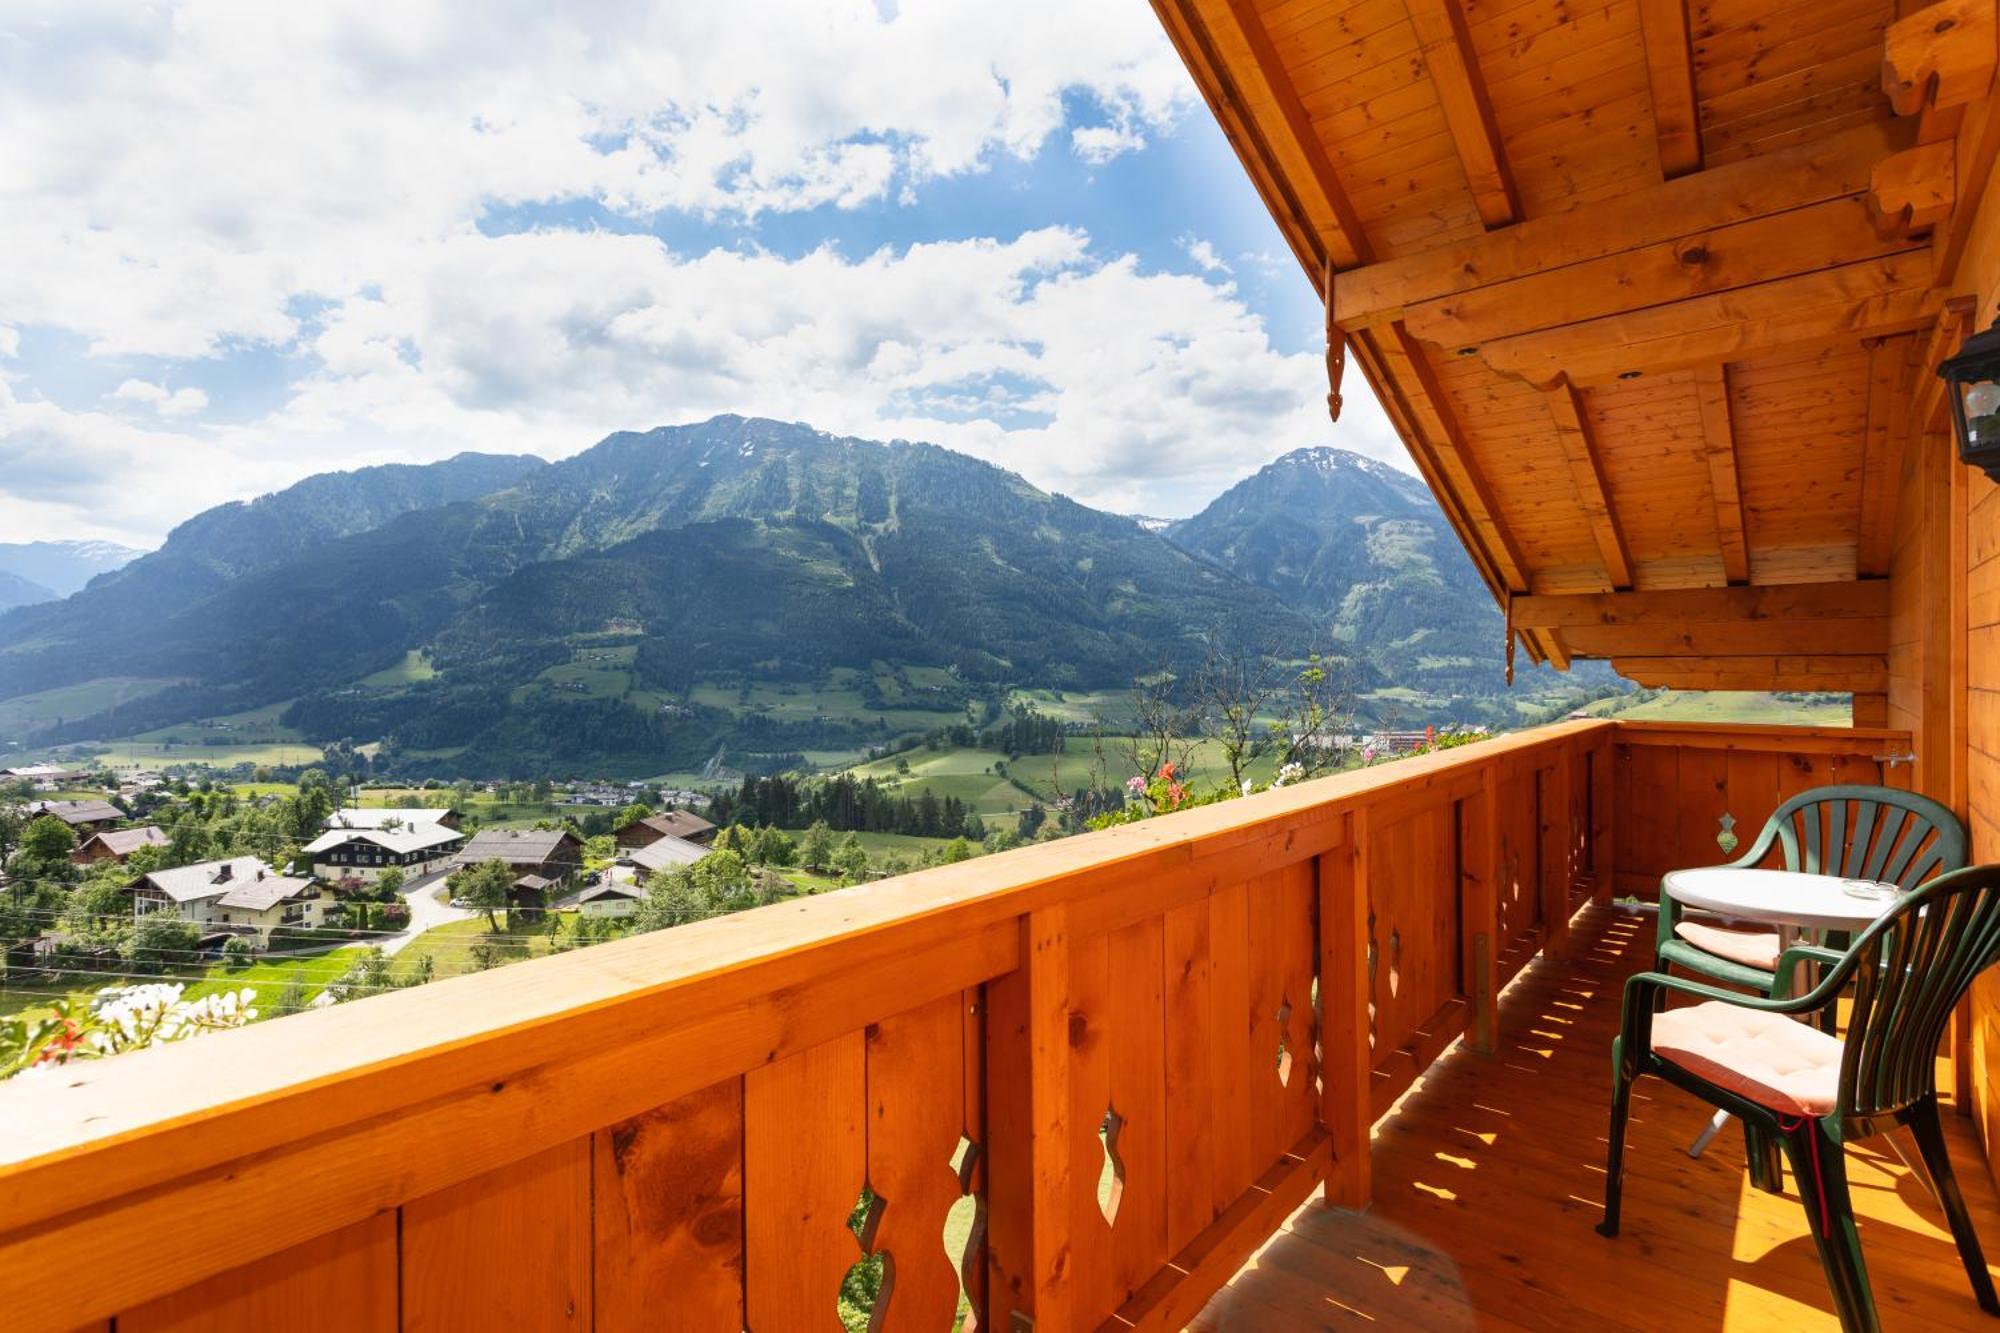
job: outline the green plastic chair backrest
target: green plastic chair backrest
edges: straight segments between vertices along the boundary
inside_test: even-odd
[[[1882,1114],[1904,1108],[1934,1090],[1936,1052],[1956,1004],[1984,969],[2000,959],[2000,865],[1982,865],[1948,873],[1907,893],[1892,911],[1864,931],[1828,983],[1852,967],[1852,1003],[1840,1081],[1840,1111],[1856,1115]]]
[[[1963,826],[1947,808],[1924,796],[1892,788],[1864,785],[1834,785],[1805,790],[1782,803],[1766,823],[1755,845],[1738,863],[1752,866],[1765,858],[1775,840],[1780,844],[1787,869],[1893,883],[1908,889],[1967,864],[1967,838]]]

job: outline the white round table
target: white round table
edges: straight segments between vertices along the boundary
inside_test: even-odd
[[[1662,881],[1663,892],[1685,906],[1706,910],[1736,921],[1772,924],[1786,937],[1804,930],[1858,931],[1872,924],[1895,903],[1901,890],[1894,884],[1783,870],[1728,867],[1711,867],[1667,872]],[[1874,890],[1874,897],[1849,892],[1850,886]]]
[[[1734,921],[1767,924],[1777,928],[1782,949],[1790,947],[1804,930],[1861,931],[1896,905],[1901,891],[1895,884],[1793,871],[1734,867],[1709,867],[1671,871],[1662,877],[1662,892],[1685,906],[1706,910]],[[1687,1151],[1698,1158],[1729,1118],[1727,1112],[1719,1110]],[[1850,888],[1873,890],[1872,894],[1849,892]]]

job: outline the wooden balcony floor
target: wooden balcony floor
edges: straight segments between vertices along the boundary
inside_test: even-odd
[[[1683,1152],[1710,1114],[1707,1106],[1653,1078],[1635,1088],[1622,1237],[1609,1241],[1594,1232],[1601,1210],[1611,1039],[1615,1033],[1623,977],[1650,964],[1653,919],[1596,907],[1576,922],[1570,961],[1538,961],[1502,998],[1500,1052],[1489,1058],[1461,1049],[1440,1060],[1376,1131],[1373,1207],[1361,1215],[1307,1202],[1189,1326],[1201,1330],[1313,1329],[1369,1323],[1390,1329],[1837,1329],[1824,1278],[1796,1194],[1764,1195],[1747,1185],[1741,1135],[1732,1125],[1698,1161]],[[1943,1220],[1923,1186],[1878,1138],[1850,1149],[1850,1177],[1878,1308],[1886,1328],[2000,1329],[1974,1302]],[[1946,1115],[1952,1155],[1990,1258],[2000,1257],[2000,1206],[1968,1119]]]

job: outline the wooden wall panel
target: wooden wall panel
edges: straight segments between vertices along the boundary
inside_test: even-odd
[[[745,1074],[744,1079],[744,1144],[746,1307],[749,1328],[813,1328],[833,1325],[840,1283],[864,1252],[848,1224],[866,1182],[864,1114],[866,1046],[859,1030]]]
[[[692,1326],[742,1328],[743,1320],[742,1080],[738,1077],[594,1134],[593,1193],[597,1326],[601,1333],[635,1332],[657,1326],[660,1310],[673,1309]]]
[[[1907,786],[1907,769],[1887,773],[1875,757],[1891,742],[1865,737],[1849,741],[1836,737],[1787,744],[1781,728],[1761,735],[1750,731],[1717,743],[1708,738],[1688,739],[1677,733],[1621,733],[1613,752],[1618,792],[1614,819],[1617,854],[1616,893],[1650,899],[1656,896],[1660,876],[1673,869],[1724,863],[1746,851],[1777,806],[1790,796],[1814,787],[1841,783]],[[1736,842],[1726,849],[1720,841],[1725,815]]]
[[[867,1106],[867,1175],[870,1187],[885,1202],[871,1240],[871,1251],[886,1255],[885,1295],[871,1327],[886,1333],[912,1333],[949,1328],[958,1306],[961,1278],[942,1241],[947,1215],[964,1194],[953,1161],[964,1126],[964,995],[952,994],[875,1024],[865,1034]]]
[[[586,1136],[407,1204],[403,1210],[402,1256],[403,1326],[407,1333],[439,1333],[471,1327],[498,1329],[590,1329],[592,1292],[591,1139]]]
[[[385,1213],[231,1271],[119,1315],[115,1326],[126,1333],[266,1333],[280,1329],[293,1333],[389,1333],[397,1328],[397,1220],[394,1213]]]

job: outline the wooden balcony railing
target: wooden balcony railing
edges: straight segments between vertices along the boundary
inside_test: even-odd
[[[1573,905],[1631,866],[1715,860],[1708,789],[1679,817],[1693,775],[1723,773],[1722,797],[1748,837],[1809,754],[1842,764],[1898,747],[1891,733],[1854,733],[1818,752],[1790,731],[1644,728],[1576,721],[1090,835],[503,969],[0,1086],[0,1280],[9,1328],[225,1329],[656,1328],[787,1330],[836,1328],[836,1292],[864,1249],[886,1257],[877,1328],[948,1329],[963,1297],[983,1329],[1178,1328],[1322,1180],[1336,1204],[1369,1197],[1369,1125],[1456,1036],[1492,1047],[1498,988],[1540,948],[1561,949]],[[959,1254],[946,1252],[947,1216],[972,1209]],[[877,1203],[860,1240],[848,1224],[865,1190]]]

